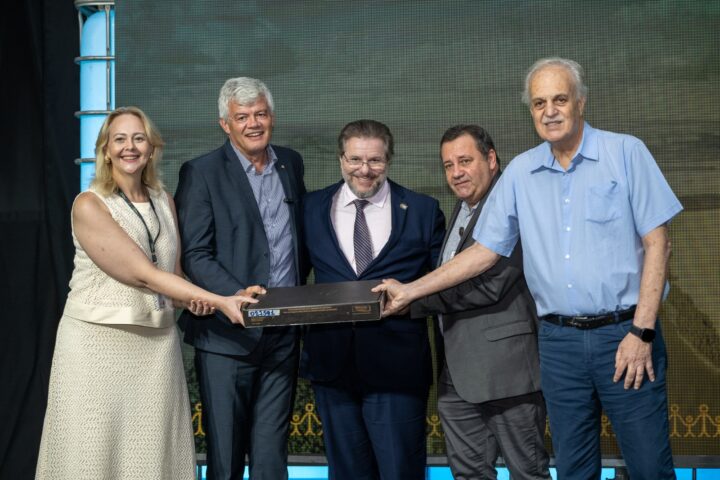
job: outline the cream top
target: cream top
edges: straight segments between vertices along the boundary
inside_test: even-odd
[[[171,301],[149,290],[126,285],[110,277],[91,260],[76,238],[73,225],[73,242],[75,246],[74,269],[70,283],[70,291],[65,308],[64,315],[83,321],[104,324],[131,324],[150,327],[163,328],[173,325],[175,321],[174,312]],[[148,203],[134,203],[154,238],[160,227],[161,231],[156,243],[156,253],[158,260],[158,267],[169,272],[174,272],[177,250],[177,231],[166,193],[162,191],[149,190],[150,196],[157,212],[157,218]],[[113,218],[130,237],[146,254],[150,259],[150,249],[146,230],[137,214],[116,194],[104,197],[91,188],[90,191],[95,194],[107,205]]]

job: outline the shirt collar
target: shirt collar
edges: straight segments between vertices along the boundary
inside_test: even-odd
[[[473,205],[469,205],[467,202],[463,201],[461,205],[461,211],[468,216],[470,216],[475,210],[476,209],[479,202]]]
[[[390,190],[389,183],[386,179],[385,181],[379,190],[373,196],[364,199],[378,208],[382,208],[387,200]],[[340,205],[347,206],[351,204],[354,200],[359,199],[352,191],[346,181],[341,188],[340,193]]]
[[[599,161],[599,148],[596,130],[590,126],[587,122],[584,122],[583,135],[576,154],[571,163],[575,164],[579,158],[595,161]],[[538,146],[538,155],[535,156],[535,161],[531,166],[531,171],[535,171],[542,168],[551,169],[556,169],[560,168],[557,163],[551,149],[550,143],[546,141],[542,144]]]
[[[231,141],[230,143],[233,150],[236,154],[241,164],[244,171],[248,174],[252,173],[256,173],[254,166],[241,152]],[[266,148],[268,162],[264,170],[263,169],[263,174],[268,174],[272,173],[274,165],[277,161],[277,157],[270,144]]]

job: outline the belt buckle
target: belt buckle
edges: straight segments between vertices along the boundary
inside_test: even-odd
[[[591,321],[591,317],[587,316],[574,316],[569,324],[574,327],[581,330],[586,330],[594,328]]]

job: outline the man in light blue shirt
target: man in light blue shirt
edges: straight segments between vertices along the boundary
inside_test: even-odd
[[[523,247],[525,275],[542,321],[539,333],[542,386],[548,409],[559,478],[598,478],[600,474],[600,415],[603,408],[611,421],[631,478],[656,479],[675,478],[669,441],[665,381],[666,353],[656,316],[667,289],[666,274],[670,248],[666,224],[683,209],[644,144],[634,137],[597,130],[584,122],[583,113],[587,95],[582,68],[575,62],[554,57],[537,61],[527,74],[523,99],[528,104],[538,135],[546,142],[516,157],[508,166],[487,201],[473,234],[477,243],[428,276],[406,285],[387,284],[382,287],[392,300],[385,310],[392,312],[425,295],[448,288],[493,266],[500,256],[510,256],[519,238]]]

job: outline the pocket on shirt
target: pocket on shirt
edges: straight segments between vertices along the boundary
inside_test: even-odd
[[[621,189],[617,182],[613,181],[606,184],[593,186],[589,188],[586,196],[586,220],[593,223],[606,223],[614,220],[620,217],[621,213],[620,203],[622,200]]]

